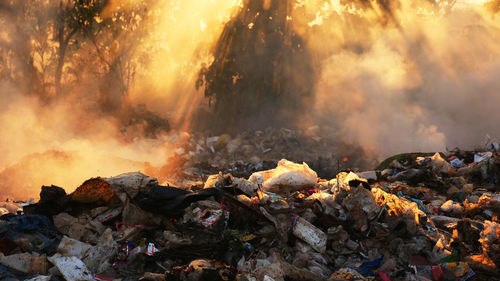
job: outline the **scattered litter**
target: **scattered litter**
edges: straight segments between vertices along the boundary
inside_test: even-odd
[[[299,164],[283,159],[274,168],[261,164],[244,178],[235,166],[232,172],[191,173],[196,177],[180,187],[159,185],[157,180],[140,173],[129,173],[110,178],[87,179],[74,193],[68,195],[61,187],[43,186],[40,202],[27,204],[6,202],[0,209],[0,274],[5,277],[29,280],[112,280],[136,277],[140,280],[457,280],[489,280],[497,276],[500,263],[500,228],[499,223],[500,195],[495,184],[500,171],[500,154],[487,151],[470,153],[459,152],[449,155],[439,153],[400,155],[384,162],[380,169],[362,172],[340,171],[330,179],[322,179],[305,163]],[[215,153],[236,141],[219,137],[210,142]],[[22,204],[24,213],[16,210]],[[205,183],[199,180],[200,175],[205,177]]]

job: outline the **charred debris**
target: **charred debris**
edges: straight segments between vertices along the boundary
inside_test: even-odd
[[[207,138],[196,135],[178,149],[166,170],[172,170],[171,178],[155,178],[135,171],[113,177],[87,179],[72,194],[58,186],[42,186],[39,202],[3,202],[0,207],[0,279],[5,280],[187,280],[191,281],[212,280],[278,281],[291,280],[498,280],[500,261],[500,190],[500,142],[491,142],[479,151],[455,151],[444,153],[410,153],[391,157],[370,171],[359,165],[365,153],[349,146],[339,146],[315,126],[301,132],[289,129],[241,132],[233,138],[228,135]],[[251,128],[250,123],[279,107],[283,115],[276,118],[291,121],[304,104],[303,99],[311,97],[314,81],[310,55],[300,37],[294,33],[290,16],[292,1],[244,1],[244,7],[225,27],[214,49],[214,62],[200,72],[198,86],[203,86],[214,107],[214,117],[210,127],[224,131],[236,128]],[[170,124],[140,106],[128,116],[126,126],[145,123],[153,136],[156,129],[168,130]],[[106,99],[102,104],[109,105],[113,100]],[[327,153],[335,146],[338,151]]]
[[[341,172],[329,179],[323,179],[305,163],[301,164],[282,159],[272,169],[257,171],[245,178],[226,173],[204,174],[202,179],[186,172],[184,182],[174,187],[138,172],[124,174],[109,178],[91,178],[70,194],[58,186],[42,186],[40,201],[23,203],[3,202],[0,226],[0,276],[5,280],[350,280],[498,280],[500,260],[500,229],[498,217],[500,209],[500,193],[498,189],[500,170],[499,143],[491,143],[481,151],[458,151],[443,153],[396,155],[381,163],[376,169],[360,172]]]

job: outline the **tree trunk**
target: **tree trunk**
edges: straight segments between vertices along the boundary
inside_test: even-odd
[[[66,52],[69,42],[76,33],[78,29],[74,28],[65,36],[65,30],[66,32],[64,17],[65,11],[61,0],[60,7],[58,17],[58,23],[57,40],[59,44],[58,51],[58,56],[54,79],[55,93],[56,97],[60,97],[62,93],[61,86],[62,74]]]

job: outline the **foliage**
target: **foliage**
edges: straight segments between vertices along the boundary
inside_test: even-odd
[[[308,51],[303,41],[295,32],[292,25],[291,12],[294,2],[290,0],[282,1],[272,1],[257,0],[245,2],[239,13],[225,25],[224,29],[217,42],[213,52],[214,60],[212,64],[200,71],[197,87],[204,87],[204,95],[212,101],[215,117],[211,126],[223,130],[235,130],[262,125],[268,126],[296,116],[296,112],[305,104],[304,99],[311,98],[312,90],[314,83],[314,76]]]
[[[37,95],[46,102],[65,97],[71,93],[77,92],[84,98],[92,99],[104,108],[116,108],[120,107],[133,84],[136,68],[147,62],[143,59],[144,55],[138,47],[148,34],[148,20],[156,14],[150,12],[149,7],[153,5],[153,0],[132,1],[126,6],[119,7],[111,0],[31,0],[17,1],[1,1],[0,8],[0,24],[4,27],[4,31],[0,31],[0,83],[5,83],[17,89],[19,93]],[[86,87],[85,91],[79,90]]]

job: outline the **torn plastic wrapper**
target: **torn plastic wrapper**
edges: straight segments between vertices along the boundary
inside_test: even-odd
[[[384,258],[384,256],[381,257],[369,262],[364,262],[357,268],[355,270],[364,276],[368,277],[369,276],[375,276],[375,272],[373,270],[378,268],[383,260]]]
[[[468,273],[465,275],[459,278],[458,281],[465,281],[474,276],[475,276],[475,272],[471,269],[469,269]]]
[[[118,260],[125,261],[126,261],[129,256],[131,251],[135,248],[135,246],[132,242],[128,241],[123,241],[118,249],[118,257],[117,255]]]
[[[213,227],[216,223],[222,219],[227,219],[230,213],[224,212],[225,211],[220,209],[216,210],[212,210],[208,209],[202,212],[199,218],[200,222],[204,227],[209,228]]]
[[[116,209],[112,209],[96,217],[94,220],[100,223],[103,223],[112,219],[116,217],[121,214],[122,210],[122,208],[114,208]]]
[[[493,153],[488,151],[489,152],[484,152],[478,153],[474,155],[474,162],[478,163],[491,158],[493,155]]]
[[[146,254],[149,256],[153,256],[157,253],[160,252],[153,243],[149,243],[146,250]]]
[[[465,162],[464,164],[463,160],[456,158],[454,158],[454,159],[450,161],[450,163],[454,169],[458,169],[461,168],[465,166]]]

